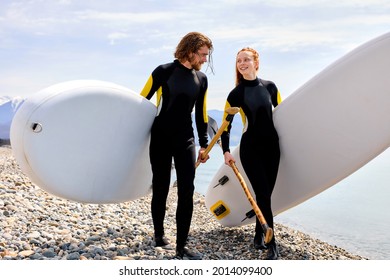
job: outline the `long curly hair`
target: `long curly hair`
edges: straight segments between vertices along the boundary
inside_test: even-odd
[[[190,32],[183,37],[177,46],[173,56],[181,62],[186,60],[190,61],[192,53],[196,53],[201,47],[206,46],[209,48],[209,52],[208,65],[213,72],[212,58],[213,46],[211,39],[199,32]]]

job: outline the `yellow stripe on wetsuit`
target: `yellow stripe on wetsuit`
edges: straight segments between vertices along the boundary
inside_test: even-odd
[[[246,121],[246,116],[242,108],[241,107],[239,112],[240,114],[242,119],[243,127],[245,127]],[[226,113],[226,109],[231,107],[230,103],[227,101],[226,101],[224,114],[223,116],[223,120],[226,120],[228,114]],[[223,130],[227,132],[229,128],[229,126],[228,126]]]
[[[153,85],[153,77],[154,76],[150,75],[143,89],[140,94],[140,95],[144,97],[149,99],[150,97],[148,98],[148,95],[152,94],[153,96],[153,92],[151,92],[151,89]],[[162,93],[162,87],[159,87],[157,91],[157,94],[156,107],[159,107],[161,101]]]

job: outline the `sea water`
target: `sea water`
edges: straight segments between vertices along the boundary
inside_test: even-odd
[[[321,240],[344,249],[352,253],[375,260],[390,260],[390,148],[373,160],[354,173],[327,190],[299,205],[280,214],[275,217],[275,222],[282,224],[301,231]],[[211,180],[223,162],[223,156],[220,148],[216,146],[210,153],[210,158],[206,163],[199,166],[196,171],[195,188],[198,193],[205,194]]]

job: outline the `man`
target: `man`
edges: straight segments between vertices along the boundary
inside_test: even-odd
[[[206,100],[208,84],[206,75],[199,71],[202,65],[212,53],[213,47],[211,40],[200,32],[191,32],[184,36],[177,46],[174,54],[175,58],[173,62],[158,66],[152,73],[142,91],[141,95],[150,100],[157,91],[157,101],[158,113],[154,121],[151,132],[150,153],[150,159],[153,173],[152,186],[153,193],[151,207],[154,229],[155,246],[164,246],[170,244],[164,233],[164,220],[166,208],[166,204],[170,183],[172,157],[174,161],[177,175],[178,199],[176,214],[177,235],[176,244],[176,254],[179,258],[200,259],[201,255],[188,248],[186,244],[192,218],[195,169],[195,147],[191,113],[195,106],[195,119],[200,148],[198,158],[202,162],[207,161],[208,157],[202,160],[201,155],[207,146],[207,126],[208,120],[206,108]]]

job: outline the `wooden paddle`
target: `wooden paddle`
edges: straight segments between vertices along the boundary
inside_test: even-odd
[[[261,211],[249,190],[244,179],[238,170],[238,169],[233,161],[230,161],[229,163],[234,172],[238,179],[256,215],[259,220],[265,234],[265,243],[269,243],[272,239],[273,235],[273,230],[268,225]]]
[[[210,143],[203,153],[201,155],[202,159],[206,158],[208,154],[211,150],[215,144],[219,139],[221,135],[225,129],[229,124],[235,114],[239,112],[240,109],[237,107],[230,107],[225,110],[226,113],[228,114],[226,118],[223,122],[221,126],[215,134]],[[199,159],[195,164],[195,168],[197,168],[200,164],[201,163]]]
[[[272,239],[273,235],[273,230],[268,225],[261,211],[253,197],[250,192],[247,186],[245,181],[239,171],[234,162],[230,161],[230,165],[238,179],[256,215],[259,220],[265,234],[265,243],[269,243]],[[211,137],[211,133],[215,133],[215,135],[221,130],[219,129],[218,128],[217,124],[213,119],[209,124],[211,123],[212,125],[209,130],[209,134]],[[226,127],[230,121],[231,121],[232,117],[230,117],[227,124],[225,120],[222,126]],[[217,139],[214,143],[218,140],[220,139]],[[214,135],[213,140],[215,137]],[[222,131],[223,132],[224,128]]]

